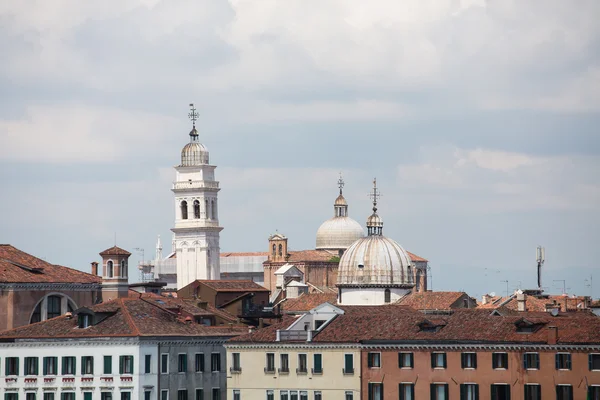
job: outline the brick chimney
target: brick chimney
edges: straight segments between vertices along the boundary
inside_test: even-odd
[[[91,274],[95,276],[99,275],[98,274],[98,262],[91,262]]]
[[[556,345],[558,341],[558,327],[554,326],[549,326],[548,329],[548,339],[547,341],[548,345]]]
[[[519,312],[523,312],[526,311],[526,303],[525,294],[520,290],[518,290],[516,294],[517,304],[517,308]]]

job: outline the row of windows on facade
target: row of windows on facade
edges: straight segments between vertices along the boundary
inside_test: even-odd
[[[58,398],[61,400],[76,400],[76,393],[72,391],[67,392],[62,392],[59,397],[53,392],[45,392],[40,398],[43,400],[54,400]],[[122,391],[120,394],[120,400],[132,400],[132,393],[129,391]],[[19,400],[19,393],[5,393],[4,400]],[[113,392],[101,392],[100,396],[101,400],[113,400]],[[33,392],[25,392],[25,400],[37,400],[37,393]],[[92,400],[93,396],[93,392],[89,392],[85,391],[87,392],[83,392],[83,400]],[[145,400],[150,400],[149,396],[145,396]],[[152,392],[145,392],[149,394]]]
[[[197,388],[193,393],[193,397],[191,397],[189,391],[186,389],[179,389],[177,392],[177,400],[205,400],[204,389]],[[210,391],[211,396],[210,400],[221,400],[221,388],[212,388]],[[161,390],[160,400],[170,400],[169,395],[169,390]],[[150,400],[148,397],[144,400]],[[238,396],[239,399],[239,393]]]
[[[42,357],[43,375],[59,375],[58,361],[58,357]],[[20,375],[20,357],[6,357],[4,372],[5,376],[16,376]],[[75,375],[77,370],[77,359],[73,356],[62,356],[61,375]],[[24,357],[24,375],[28,376],[35,375],[39,375],[39,357]],[[133,370],[134,360],[133,356],[119,356],[119,374],[133,374]],[[94,375],[94,356],[82,356],[80,371],[81,375]],[[221,357],[220,353],[211,353],[210,358],[210,372],[221,372]],[[205,357],[203,353],[196,353],[194,356],[194,372],[205,372]],[[187,354],[178,354],[178,367],[177,372],[188,372],[188,358]],[[112,356],[103,356],[103,374],[112,374],[113,368]],[[160,369],[162,374],[169,373],[169,354],[161,354],[161,362]],[[144,360],[144,373],[152,373],[152,355],[146,354]]]
[[[296,373],[304,374],[308,372],[308,354],[298,354]],[[323,374],[323,361],[322,354],[316,353],[313,356],[313,365],[310,371],[314,374]],[[266,353],[266,366],[263,371],[266,373],[276,373],[275,358],[275,353]],[[279,358],[280,362],[277,372],[282,373],[289,373],[289,354],[280,354]],[[233,373],[238,373],[242,371],[240,357],[240,353],[232,353],[232,364],[229,370]],[[345,354],[346,366],[343,370],[353,372],[353,354]]]
[[[209,201],[207,198],[205,201],[205,206],[204,210],[207,219],[217,220],[217,215],[216,204],[215,200]],[[200,202],[197,200],[193,200],[193,214],[195,219],[201,219],[201,213]],[[188,219],[188,204],[185,200],[180,203],[181,213],[181,219]]]
[[[522,354],[523,368],[528,369],[540,369],[540,362],[539,353],[531,352],[527,352]],[[572,370],[572,361],[570,353],[555,353],[555,368],[558,370]],[[508,369],[508,353],[500,352],[494,352],[492,355],[492,369]],[[465,352],[461,354],[461,367],[464,369],[477,369],[477,353],[471,352]],[[446,353],[442,352],[433,352],[431,355],[431,368],[447,368],[447,360]],[[414,368],[414,353],[402,352],[398,354],[398,366],[401,368]],[[369,368],[381,368],[382,364],[380,352],[369,352],[367,358],[367,363]],[[588,354],[588,366],[590,371],[600,370],[600,354]]]
[[[127,261],[125,260],[121,260],[120,265],[120,276],[123,277],[127,277],[128,268]],[[107,277],[111,278],[114,277],[114,264],[112,260],[108,260],[110,261],[107,261]]]

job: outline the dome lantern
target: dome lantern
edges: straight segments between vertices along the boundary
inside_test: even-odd
[[[190,106],[190,112],[188,116],[193,123],[193,127],[189,134],[190,138],[190,142],[184,146],[181,152],[181,166],[195,166],[209,164],[209,154],[206,146],[199,142],[199,135],[195,125],[198,115],[193,103]]]

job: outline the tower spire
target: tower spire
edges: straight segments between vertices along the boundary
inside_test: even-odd
[[[195,126],[195,123],[199,116],[195,107],[193,103],[190,103],[190,111],[188,114],[189,119],[192,121],[193,125],[192,129],[189,134],[190,135],[190,139],[192,142],[198,140],[198,133]]]
[[[378,200],[381,196],[381,195],[377,188],[376,178],[374,178],[373,183],[373,190],[369,195],[373,202],[373,211],[376,212],[377,210],[377,204]]]
[[[342,195],[342,190],[345,184],[342,175],[341,171],[339,174],[338,185],[340,191],[340,195]]]
[[[377,188],[376,178],[374,178],[373,183],[373,191],[369,195],[373,202],[373,213],[367,220],[367,227],[368,235],[371,236],[376,235],[381,236],[382,234],[383,220],[377,215],[377,205],[378,199],[382,196]]]

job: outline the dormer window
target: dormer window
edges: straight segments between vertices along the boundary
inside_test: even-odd
[[[536,323],[523,318],[515,322],[515,324],[518,333],[525,333],[527,334],[536,332],[539,329],[545,324],[541,323]]]
[[[437,332],[445,326],[446,324],[444,320],[436,321],[425,320],[418,324],[418,325],[421,331],[426,332]]]
[[[83,313],[78,315],[78,327],[81,328],[86,328],[91,326],[92,324],[92,316],[89,314],[85,314]]]

